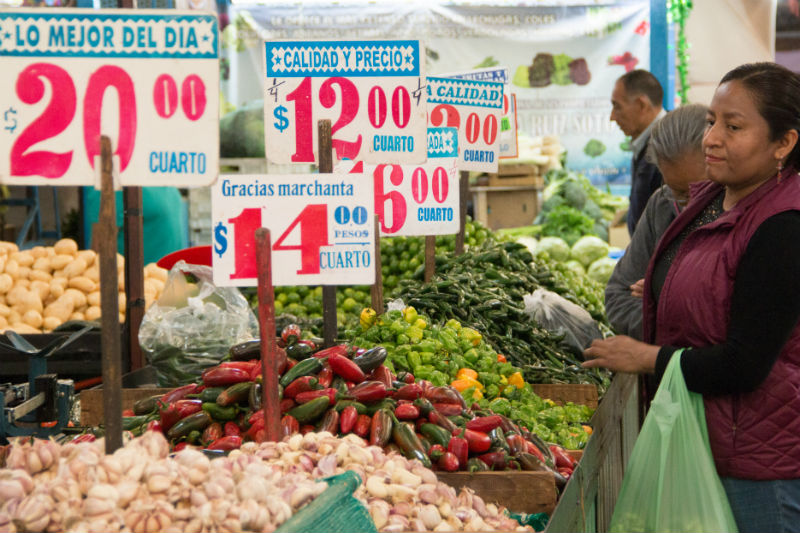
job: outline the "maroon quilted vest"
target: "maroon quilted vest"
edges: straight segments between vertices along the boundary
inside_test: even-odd
[[[752,235],[764,220],[780,212],[800,209],[800,175],[786,170],[780,183],[774,178],[768,181],[716,220],[692,232],[682,244],[668,272],[657,307],[651,296],[650,280],[655,261],[681,232],[722,190],[721,185],[705,181],[692,188],[691,201],[664,234],[649,265],[645,286],[643,332],[645,341],[658,345],[671,345],[683,347],[702,347],[723,343],[726,338],[732,292],[739,261]],[[756,480],[791,479],[800,478],[800,323],[794,328],[777,361],[765,381],[752,393],[703,397],[711,447],[718,473],[722,476]],[[785,246],[796,246],[800,243],[787,242]]]

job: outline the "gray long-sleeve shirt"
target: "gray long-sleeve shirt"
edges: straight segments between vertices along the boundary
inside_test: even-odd
[[[668,186],[663,185],[649,199],[624,255],[617,263],[605,289],[605,306],[608,319],[615,332],[642,340],[642,299],[632,296],[630,286],[645,276],[650,259],[661,236],[679,212],[673,195]]]

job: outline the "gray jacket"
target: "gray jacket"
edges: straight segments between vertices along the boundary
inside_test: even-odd
[[[639,221],[625,253],[616,265],[605,289],[605,306],[608,319],[615,332],[642,340],[642,299],[632,296],[630,286],[645,276],[650,259],[662,234],[679,213],[672,193],[668,186],[663,185],[650,197]]]

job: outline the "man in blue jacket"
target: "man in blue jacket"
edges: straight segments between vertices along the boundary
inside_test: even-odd
[[[648,71],[637,69],[624,74],[616,81],[611,98],[612,107],[611,120],[615,121],[624,133],[632,138],[633,155],[631,169],[631,183],[630,202],[627,219],[629,233],[631,237],[650,196],[662,186],[662,176],[657,167],[645,158],[651,127],[665,112],[662,107],[663,91],[657,79]]]

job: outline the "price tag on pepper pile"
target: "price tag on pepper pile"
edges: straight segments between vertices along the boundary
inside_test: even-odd
[[[210,185],[216,178],[219,164],[219,100],[218,30],[216,15],[188,12],[135,10],[39,9],[0,11],[0,125],[0,182],[16,185],[92,185],[95,181],[95,167],[99,165],[100,135],[108,135],[116,160],[114,164],[123,185],[171,185],[185,187]]]
[[[427,109],[423,66],[424,50],[418,40],[395,41],[269,41],[265,43],[266,80],[265,85],[265,141],[267,158],[276,163],[317,163],[317,133],[319,120],[330,119],[332,123],[332,143],[335,159],[360,160],[371,163],[421,163],[426,159],[425,133]]]
[[[503,105],[504,84],[498,82],[494,82],[449,78],[427,77],[427,86],[429,113],[429,127],[454,127],[459,129],[459,170],[465,170],[487,172],[497,172],[499,153],[500,121]]]
[[[257,228],[265,227],[271,230],[273,285],[346,285],[374,283],[374,193],[371,181],[361,174],[311,174],[307,175],[222,175],[212,188],[213,266],[214,283],[220,286],[256,286],[257,274],[254,235]]]

